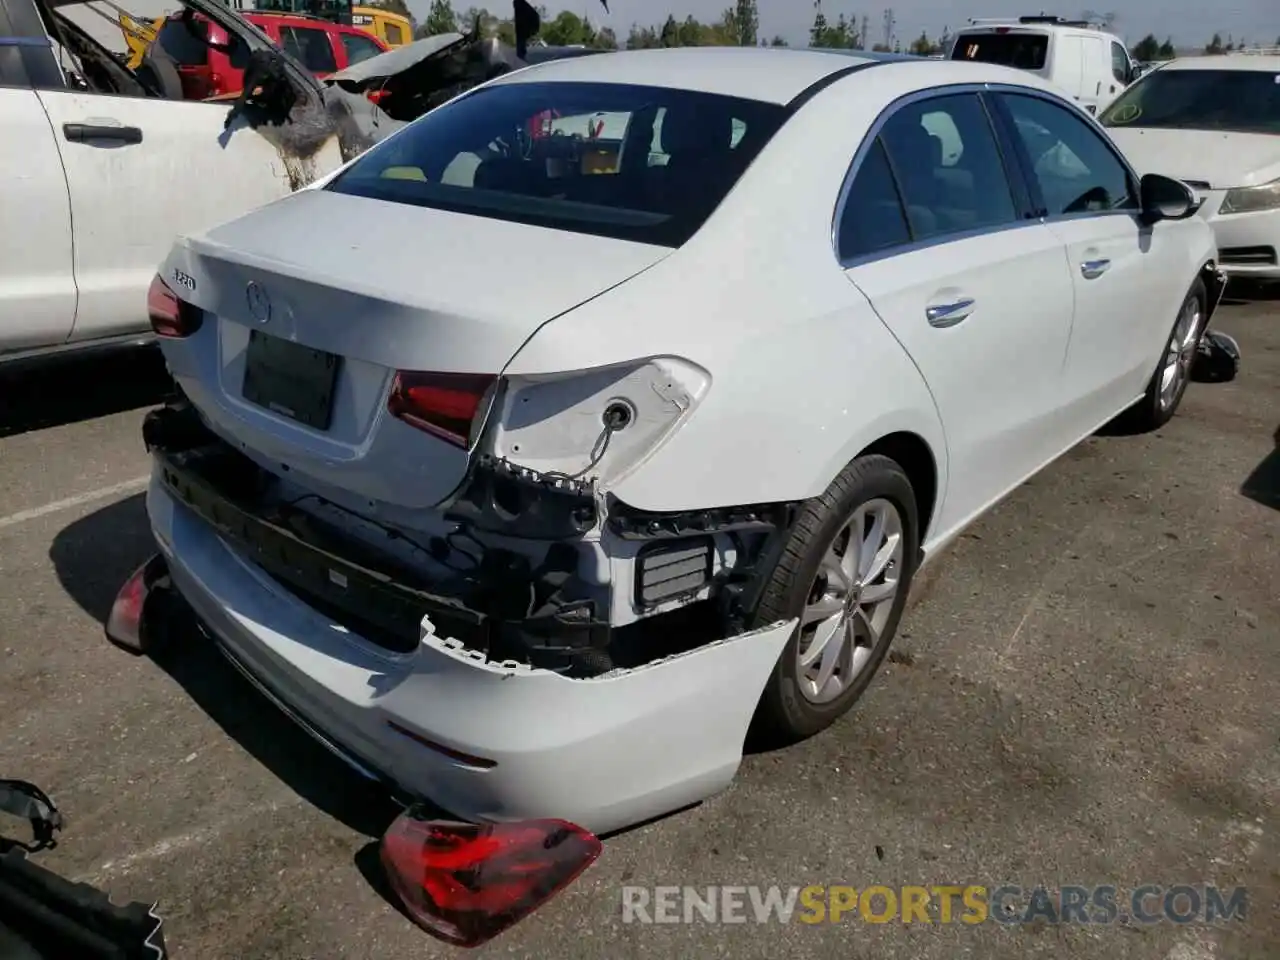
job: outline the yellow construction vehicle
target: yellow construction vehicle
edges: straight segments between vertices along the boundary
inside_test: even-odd
[[[411,21],[406,17],[378,7],[364,6],[352,6],[351,11],[351,21],[352,25],[371,34],[379,39],[390,48],[394,48],[406,45],[413,41],[413,30]]]

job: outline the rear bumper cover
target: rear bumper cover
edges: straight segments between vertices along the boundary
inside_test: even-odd
[[[375,646],[313,609],[234,549],[208,522],[177,500],[161,477],[159,463],[147,496],[148,513],[173,584],[234,663],[265,693],[319,740],[365,774],[385,779],[406,795],[424,798],[466,819],[502,821],[538,817],[565,817],[599,834],[619,829],[700,801],[726,787],[737,771],[747,728],[764,685],[796,623],[779,623],[632,669],[581,680],[515,662],[492,662],[438,631],[429,616],[422,618],[417,649],[400,654]]]

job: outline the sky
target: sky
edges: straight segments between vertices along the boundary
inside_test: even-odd
[[[894,32],[904,47],[923,30],[936,37],[945,28],[957,29],[971,17],[995,17],[1046,12],[1076,18],[1089,9],[1117,14],[1114,29],[1132,44],[1150,32],[1162,40],[1170,34],[1176,46],[1203,46],[1215,32],[1254,44],[1274,45],[1280,33],[1279,0],[1098,0],[1098,7],[1045,7],[1016,0],[974,0],[964,3],[949,3],[944,0],[878,0],[877,6],[858,6],[855,0],[823,0],[821,8],[830,22],[841,13],[858,21],[867,16],[872,43],[883,39],[885,6],[892,1],[896,24]],[[733,0],[609,0],[610,13],[606,13],[599,0],[534,0],[535,5],[545,5],[552,15],[565,8],[589,16],[595,26],[610,26],[622,41],[633,23],[660,26],[669,13],[681,20],[691,14],[700,21],[716,21]],[[811,0],[758,0],[761,37],[781,36],[794,46],[804,45],[815,13]],[[509,16],[507,0],[455,0],[454,7],[460,11],[472,5],[487,6],[495,14]],[[418,19],[424,18],[431,0],[407,0]]]

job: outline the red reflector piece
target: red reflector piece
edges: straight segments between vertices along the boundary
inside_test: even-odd
[[[382,839],[381,857],[392,887],[416,923],[431,934],[462,947],[476,947],[516,924],[575,880],[599,855],[603,846],[594,835],[567,821],[550,819],[494,824],[472,824],[425,820],[414,810],[408,810],[394,821]]]
[[[429,739],[393,721],[387,721],[389,727],[398,733],[413,740],[419,744],[459,763],[481,769],[493,769],[497,764],[493,760],[464,753],[445,746]]]
[[[146,652],[146,639],[143,634],[143,616],[149,594],[154,584],[164,573],[164,562],[155,555],[133,573],[122,587],[112,605],[105,627],[106,635],[111,642],[135,653]]]
[[[490,375],[416,372],[401,371],[396,374],[388,401],[388,407],[392,415],[416,427],[463,448],[469,446],[472,430],[487,394],[496,382],[496,376]]]
[[[189,336],[198,330],[202,321],[203,313],[199,308],[180,300],[158,273],[153,279],[147,294],[147,307],[152,329],[158,336],[170,338],[181,338]]]
[[[379,105],[390,96],[390,91],[384,88],[366,91],[366,98],[376,105]]]

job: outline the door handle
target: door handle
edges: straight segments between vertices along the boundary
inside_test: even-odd
[[[1109,269],[1111,262],[1108,258],[1084,261],[1081,265],[1081,272],[1085,279],[1094,279],[1100,276]]]
[[[930,305],[926,309],[926,318],[931,325],[940,328],[950,327],[960,322],[972,314],[976,302],[970,298],[966,298],[947,304]]]
[[[142,143],[143,133],[139,127],[72,123],[63,123],[64,138],[71,142],[83,142],[95,140],[108,140],[130,144]]]

